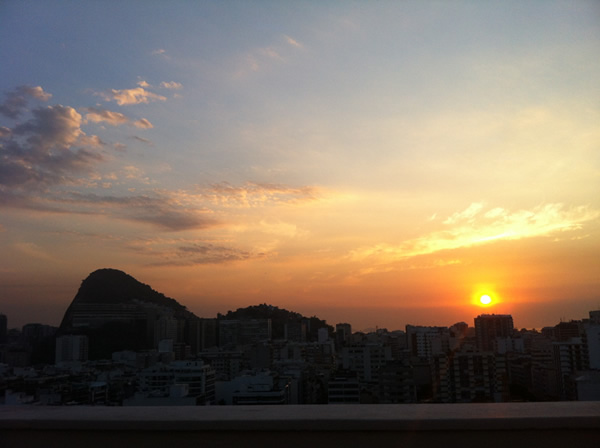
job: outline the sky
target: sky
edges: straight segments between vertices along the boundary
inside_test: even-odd
[[[334,323],[350,322],[355,330],[374,328],[403,329],[405,325],[450,325],[486,313],[511,313],[517,328],[540,328],[564,320],[584,318],[600,304],[600,2],[594,1],[172,1],[2,1],[0,8],[0,311],[8,316],[9,328],[36,321],[57,326],[82,282],[94,269],[118,268],[183,304],[202,318],[265,302]],[[491,305],[477,304],[481,294],[491,295]]]

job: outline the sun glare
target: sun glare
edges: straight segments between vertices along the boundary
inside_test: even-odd
[[[476,285],[472,291],[471,300],[471,304],[478,307],[491,307],[499,304],[504,301],[502,301],[494,285],[488,283]]]

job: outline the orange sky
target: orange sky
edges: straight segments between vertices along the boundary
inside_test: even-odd
[[[263,302],[335,322],[349,321],[356,330],[378,326],[401,330],[406,324],[439,325],[468,322],[481,312],[512,313],[517,327],[538,327],[586,317],[589,310],[600,308],[600,58],[600,7],[596,2],[547,3],[541,13],[537,2],[410,2],[241,4],[216,2],[161,4],[39,3],[34,10],[17,1],[3,6],[0,16],[0,49],[6,61],[0,85],[0,312],[9,315],[9,327],[35,321],[57,325],[82,281],[92,271],[105,267],[121,269],[178,301],[203,318]],[[487,308],[473,303],[473,296],[488,293],[496,300]]]

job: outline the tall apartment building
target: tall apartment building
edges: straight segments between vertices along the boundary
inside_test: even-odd
[[[446,327],[433,327],[406,325],[406,335],[408,348],[413,356],[425,359],[430,359],[434,356],[447,353],[450,347],[450,330]]]
[[[435,401],[442,402],[468,403],[473,402],[503,402],[508,398],[508,377],[505,357],[488,352],[477,352],[466,351],[462,352],[456,352],[451,355],[439,355],[434,358],[433,367],[434,386],[433,397]]]
[[[405,362],[395,361],[387,364],[379,370],[379,388],[378,392],[379,398],[379,403],[389,404],[400,403],[417,403],[417,393],[412,366]]]
[[[586,348],[583,342],[582,338],[572,338],[568,341],[553,342],[555,369],[556,367],[557,382],[560,400],[577,400],[576,386],[574,379],[574,375],[578,372],[584,371],[589,369],[589,362]]]
[[[360,387],[359,380],[355,372],[341,371],[328,381],[328,404],[360,404]]]
[[[347,323],[338,323],[335,328],[336,346],[339,348],[346,344],[349,340],[352,334],[351,324]]]
[[[512,337],[514,329],[512,315],[507,315],[483,314],[478,316],[474,319],[475,323],[475,330],[478,350],[483,351],[495,351],[495,346],[496,338],[503,338]]]
[[[88,361],[89,347],[88,337],[84,335],[65,335],[57,338],[56,343],[55,363],[58,364],[62,362],[81,361]]]
[[[358,345],[352,345],[344,347],[342,351],[342,364],[344,369],[349,371],[356,372],[361,383],[374,383],[378,382],[379,376],[379,370],[389,362],[392,361],[391,351],[391,347],[376,343],[369,343]]]
[[[583,334],[585,345],[586,345],[589,359],[589,368],[591,369],[600,370],[600,311],[589,311],[590,318],[588,322],[584,323]]]
[[[0,344],[6,343],[7,341],[7,316],[3,314],[0,314]]]

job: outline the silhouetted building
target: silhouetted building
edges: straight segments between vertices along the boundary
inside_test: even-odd
[[[0,344],[6,343],[7,341],[8,328],[7,327],[7,316],[3,314],[0,314]]]
[[[434,376],[434,386],[433,397],[436,402],[462,402],[466,403],[475,402],[498,402],[507,401],[509,391],[505,357],[488,352],[455,352],[451,356],[441,355],[436,357],[433,364]]]
[[[350,339],[352,332],[351,325],[347,323],[338,323],[335,328],[336,346],[339,348],[346,344]]]
[[[589,368],[591,369],[600,370],[600,311],[590,311],[590,321],[584,324],[584,330],[583,335],[589,359]]]
[[[176,361],[167,365],[159,364],[143,370],[139,375],[139,392],[159,397],[168,397],[171,393],[171,386],[178,384],[186,384],[188,387],[188,396],[198,398],[198,404],[214,404],[215,395],[215,378],[214,371],[210,366],[205,364],[201,361]]]
[[[256,343],[262,341],[266,341],[271,339],[271,319],[250,319],[228,320],[223,319],[219,321],[219,346],[223,347],[243,345]]]
[[[484,351],[491,351],[495,350],[495,339],[501,337],[511,337],[514,329],[512,315],[483,314],[475,318],[475,328],[477,344],[478,349]]]
[[[582,338],[572,338],[568,341],[554,342],[553,344],[555,365],[559,392],[559,396],[561,400],[577,400],[577,395],[576,385],[574,381],[576,373],[589,369],[588,357],[583,343]]]
[[[379,374],[379,403],[391,404],[396,403],[417,403],[417,395],[412,366],[405,362],[395,361],[387,364],[380,369]]]
[[[582,332],[582,321],[571,321],[569,322],[561,322],[554,327],[555,329],[554,335],[556,340],[560,342],[568,341],[572,338],[576,338],[581,336]]]
[[[448,327],[433,327],[406,325],[406,335],[408,347],[412,355],[424,359],[429,359],[433,356],[448,353],[450,345],[450,333]]]
[[[360,384],[356,372],[340,371],[328,382],[328,404],[360,404]]]
[[[307,325],[306,321],[300,320],[296,321],[289,321],[284,324],[284,339],[289,341],[300,342],[306,342],[307,338]]]
[[[376,343],[367,343],[346,346],[342,350],[342,363],[345,370],[356,372],[361,383],[377,383],[379,378],[379,369],[392,360],[391,351],[391,347]]]
[[[55,363],[58,364],[63,362],[84,361],[88,361],[89,346],[88,337],[84,335],[64,335],[56,338],[56,344]]]
[[[289,385],[287,380],[280,382],[279,377],[275,372],[265,371],[260,372],[248,372],[227,382],[218,382],[216,388],[217,404],[236,405],[283,405],[289,403]]]

